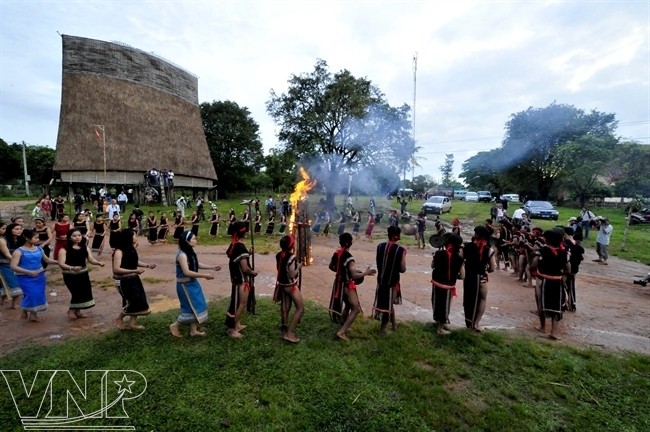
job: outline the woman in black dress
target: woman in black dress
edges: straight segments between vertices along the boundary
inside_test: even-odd
[[[256,212],[256,214],[254,220],[254,232],[255,234],[259,234],[261,233],[261,229],[262,223],[261,224],[262,217],[261,213],[258,209]]]
[[[34,219],[35,226],[34,231],[38,234],[39,240],[39,245],[43,250],[44,254],[49,257],[51,249],[50,246],[51,242],[54,241],[54,238],[51,231],[47,226],[43,217],[38,217]],[[42,266],[46,268],[47,263]]]
[[[67,235],[67,242],[66,247],[60,250],[58,256],[58,261],[59,265],[63,271],[63,280],[71,295],[70,305],[67,314],[70,319],[85,318],[81,311],[95,306],[95,302],[93,298],[91,282],[88,273],[87,262],[99,266],[104,267],[104,263],[96,260],[88,250],[86,239],[78,228],[72,228]]]
[[[220,220],[218,212],[216,208],[212,210],[210,222],[211,224],[210,232],[210,236],[214,237],[218,236],[218,235]]]
[[[198,237],[198,235],[200,224],[200,219],[198,214],[197,211],[193,211],[191,217],[191,222],[192,228],[191,226],[191,231],[194,236]]]
[[[92,240],[92,244],[91,246],[92,252],[97,253],[97,256],[101,256],[103,250],[104,242],[106,235],[106,227],[102,216],[98,215],[95,220],[93,224],[93,228],[91,234]]]
[[[132,213],[129,217],[127,224],[128,228],[132,230],[136,235],[140,232],[140,222],[137,218],[136,214]]]
[[[176,212],[175,220],[173,225],[174,231],[173,237],[175,241],[179,240],[184,230],[185,221],[180,211]]]
[[[159,229],[157,234],[157,238],[158,242],[167,243],[167,236],[169,228],[168,218],[166,213],[162,213],[160,220]]]
[[[150,244],[154,244],[158,242],[158,225],[156,217],[153,212],[149,212],[147,220],[148,234],[148,239]]]
[[[137,244],[137,235],[132,229],[125,229],[119,232],[117,246],[113,254],[113,277],[116,287],[122,298],[122,306],[120,314],[115,320],[116,326],[122,329],[126,328],[123,320],[126,316],[130,316],[128,328],[133,329],[144,329],[144,327],[137,324],[137,316],[148,315],[150,311],[145,292],[140,276],[144,271],[143,267],[149,269],[155,269],[156,264],[147,264],[140,261],[136,248]]]
[[[119,236],[121,229],[121,222],[119,213],[115,212],[112,219],[109,223],[110,236],[109,239],[109,245],[113,250],[117,247]]]

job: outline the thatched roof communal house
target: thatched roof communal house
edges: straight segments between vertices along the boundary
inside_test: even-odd
[[[202,125],[198,100],[198,81],[196,77],[159,57],[125,45],[78,37],[63,35],[63,55],[62,98],[54,170],[60,174],[62,182],[67,184],[118,185],[142,185],[144,180],[143,173],[153,168],[173,170],[175,187],[211,188],[217,177],[209,152]],[[106,148],[106,179],[104,175],[104,137]],[[97,131],[95,125],[103,126],[105,135],[101,137],[101,129]]]

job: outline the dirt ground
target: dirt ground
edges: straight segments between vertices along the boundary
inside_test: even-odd
[[[607,267],[591,262],[596,256],[594,250],[588,250],[577,278],[577,312],[564,314],[561,326],[564,344],[595,347],[607,350],[626,350],[650,354],[650,288],[631,284],[648,272],[648,266],[611,257]],[[34,323],[21,320],[19,311],[9,309],[6,304],[0,308],[0,353],[6,353],[27,342],[52,343],[71,338],[115,330],[112,323],[121,305],[120,297],[110,282],[110,255],[108,250],[102,258],[108,265],[104,268],[94,267],[90,275],[95,284],[94,295],[97,305],[88,311],[89,319],[68,320],[66,313],[70,297],[58,271],[48,273],[48,279],[56,288],[58,296],[48,296],[50,308],[44,315],[44,322]],[[524,287],[502,269],[490,275],[487,309],[481,324],[488,329],[542,337],[534,328],[538,318],[529,312],[535,307],[534,289]],[[425,322],[432,322],[430,269],[433,248],[427,245],[427,249],[407,248],[407,272],[402,275],[403,304],[396,306],[397,319]],[[151,308],[155,312],[178,308],[174,279],[175,272],[173,263],[176,245],[150,245],[142,237],[138,249],[143,262],[158,264],[156,270],[146,270],[142,276]],[[328,305],[333,274],[327,266],[337,243],[335,237],[314,237],[312,251],[315,262],[303,269],[302,289],[304,298]],[[201,280],[207,298],[213,300],[231,295],[225,246],[199,246],[197,250],[200,262],[221,265],[222,269],[211,281]],[[271,297],[275,281],[275,265],[273,255],[255,255],[255,264],[260,273],[255,282],[259,297]],[[376,240],[358,239],[351,247],[358,266],[374,265],[375,245],[384,240],[385,224],[375,230]],[[462,304],[462,282],[458,282],[458,297],[452,301],[450,320],[454,328],[464,327]],[[362,307],[368,316],[372,307],[375,284],[369,276],[359,290]],[[4,216],[16,203],[0,203],[0,210]],[[217,328],[224,316],[213,316],[211,329]]]

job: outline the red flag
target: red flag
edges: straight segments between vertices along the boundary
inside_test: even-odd
[[[99,130],[96,126],[94,129],[96,138],[99,140],[101,140],[101,136],[99,132]]]

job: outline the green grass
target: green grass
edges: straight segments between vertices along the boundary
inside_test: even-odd
[[[441,431],[470,430],[517,431],[577,431],[596,430],[641,431],[650,429],[650,357],[637,354],[613,355],[493,332],[477,335],[462,329],[444,337],[437,336],[432,325],[404,322],[397,333],[379,336],[377,321],[361,318],[353,325],[349,344],[333,339],[337,326],[331,323],[324,308],[310,303],[298,330],[303,342],[293,347],[278,338],[278,308],[268,299],[259,300],[257,316],[245,316],[244,322],[249,325],[243,340],[231,340],[225,336],[223,321],[226,301],[211,304],[207,338],[175,339],[166,331],[176,312],[155,314],[140,320],[147,328],[143,332],[112,331],[100,336],[72,340],[49,346],[31,345],[0,358],[0,369],[21,369],[29,387],[37,369],[68,369],[80,383],[85,370],[133,369],[145,375],[148,385],[142,397],[124,403],[132,424],[139,430],[172,431],[179,430],[286,431]],[[21,430],[18,415],[4,383],[0,380],[0,421],[4,430]],[[54,410],[59,410],[65,400],[61,389],[54,393]],[[101,425],[123,425],[125,421],[101,419]]]

